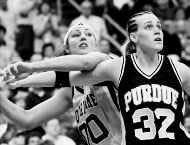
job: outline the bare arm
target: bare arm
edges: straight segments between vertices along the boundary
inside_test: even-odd
[[[72,107],[72,96],[71,88],[63,88],[59,90],[58,91],[54,96],[47,100],[41,103],[29,110],[25,110],[22,108],[11,102],[6,98],[0,94],[0,108],[3,113],[10,119],[15,123],[20,126],[27,129],[32,128],[33,128],[39,125],[43,122],[55,117],[67,111]]]
[[[190,95],[190,68],[186,65],[177,61],[173,61],[174,64],[179,74],[180,78],[182,82],[182,86],[183,88],[186,92],[187,93]]]
[[[34,62],[30,63],[24,62],[18,62],[14,64],[8,65],[0,74],[1,75],[3,75],[4,79],[4,80],[8,80],[10,77],[11,76],[16,76],[16,77],[24,73],[29,73],[43,71],[49,71],[54,70],[59,71],[63,71],[80,70],[90,70],[94,68],[97,64],[104,60],[108,58],[109,57],[105,54],[97,52],[93,52],[85,55],[69,55],[57,57],[41,61]]]
[[[111,59],[104,61],[97,65],[97,66],[94,70],[90,71],[73,71],[69,73],[69,77],[70,83],[72,86],[75,85],[91,85],[106,81],[110,81],[114,82],[117,87],[119,84],[119,78],[121,70],[122,60],[123,62],[122,58],[117,58],[115,59]],[[51,71],[49,72],[43,72],[36,74],[32,74],[32,75],[20,80],[15,80],[8,84],[13,88],[20,87],[51,87],[55,85],[56,80],[56,76],[55,72]]]
[[[75,70],[90,70],[94,68],[97,64],[104,60],[108,58],[109,57],[105,54],[97,52],[93,52],[85,55],[67,55],[53,58],[37,62],[35,62],[31,63],[31,68],[33,72],[42,71],[49,71],[53,70],[60,71],[66,71],[64,72]]]
[[[43,87],[53,87],[55,84],[56,79],[56,75],[54,71],[46,71],[48,72],[35,73],[31,75],[30,75],[27,77],[19,80],[15,79],[12,80],[7,83],[9,87],[13,88],[24,87],[36,87],[34,88]]]
[[[97,65],[97,66],[94,70],[87,72],[82,72],[76,71],[70,72],[70,81],[71,85],[93,85],[101,82],[108,81],[112,81],[115,85],[117,88],[119,85],[119,78],[121,70],[122,64],[122,62],[123,60],[121,56],[120,58],[118,58],[106,60]]]

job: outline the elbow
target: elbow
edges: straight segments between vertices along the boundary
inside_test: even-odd
[[[17,126],[20,128],[24,129],[25,130],[29,130],[34,128],[35,126],[32,125],[32,122],[27,122],[29,121],[25,120],[21,122],[17,122],[16,125]]]
[[[20,126],[20,127],[26,130],[30,130],[36,127],[37,126],[32,123],[25,123]]]
[[[24,129],[29,130],[30,129],[34,129],[32,128],[36,127],[35,121],[34,120],[32,116],[32,115],[25,115],[25,119],[23,121],[19,122],[19,124],[18,125]],[[27,114],[27,112],[25,113]]]
[[[23,125],[19,124],[19,128],[20,127],[26,130],[30,130],[34,128],[34,126],[30,125],[32,124],[26,123],[21,124]]]

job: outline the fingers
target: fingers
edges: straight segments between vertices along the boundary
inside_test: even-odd
[[[7,75],[15,75],[15,77],[18,73],[18,67],[19,63],[13,63],[15,64],[11,64],[7,66],[4,70]]]
[[[15,89],[21,86],[19,84],[16,80],[16,82],[8,83],[7,86],[11,89]]]
[[[28,73],[24,73],[26,74],[22,74],[18,76],[10,78],[10,79],[5,82],[7,83],[13,83],[13,82],[21,80],[26,78],[31,74]]]
[[[15,64],[11,64],[7,66],[7,67],[2,70],[0,70],[0,77],[2,77],[2,80],[6,81],[15,77],[18,75],[19,75],[18,67],[19,63],[13,63]]]
[[[9,88],[14,89],[20,87],[22,87],[23,81],[26,77],[27,78],[30,74],[29,73],[25,73],[25,74],[20,75],[11,79],[7,80],[6,83]]]
[[[27,74],[30,73],[31,70],[30,67],[29,63],[23,62],[15,62],[17,63],[10,64],[2,70],[0,70],[0,79],[6,82],[12,81],[14,80],[18,80],[21,76],[21,78]]]

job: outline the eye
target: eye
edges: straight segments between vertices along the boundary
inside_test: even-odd
[[[71,37],[79,37],[81,35],[78,33],[74,33],[76,34],[72,34]]]
[[[92,35],[92,33],[91,32],[87,32],[86,35],[87,36],[91,37]]]
[[[149,30],[153,28],[153,25],[152,24],[148,24],[145,26],[146,27],[144,28]]]
[[[162,27],[161,24],[158,24],[157,26],[161,31]]]
[[[72,38],[77,37],[78,37],[82,34],[80,32],[76,31],[75,32],[71,32],[71,36]]]

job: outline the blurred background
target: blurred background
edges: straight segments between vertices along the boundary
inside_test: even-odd
[[[152,10],[161,19],[164,35],[164,46],[163,53],[190,66],[190,0],[0,0],[0,68],[4,68],[6,65],[19,60],[26,61],[34,61],[41,60],[56,56],[59,52],[63,51],[63,39],[69,27],[80,21],[90,24],[96,33],[100,51],[112,55],[114,58],[125,54],[125,48],[123,44],[127,41],[126,23],[130,14],[139,10]],[[85,143],[78,134],[76,128],[72,109],[69,112],[47,122],[43,125],[28,131],[24,131],[9,121],[8,124],[1,122],[0,129],[0,144],[13,145],[85,145]],[[19,88],[15,90],[11,90],[0,84],[0,93],[7,97],[13,102],[21,107],[28,109],[49,98],[59,89],[57,88],[37,88]],[[190,132],[190,108],[188,96],[185,95],[186,108],[185,110],[184,123],[188,132]],[[0,117],[8,120],[7,118],[0,113]],[[55,136],[59,136],[57,140],[54,140]]]

